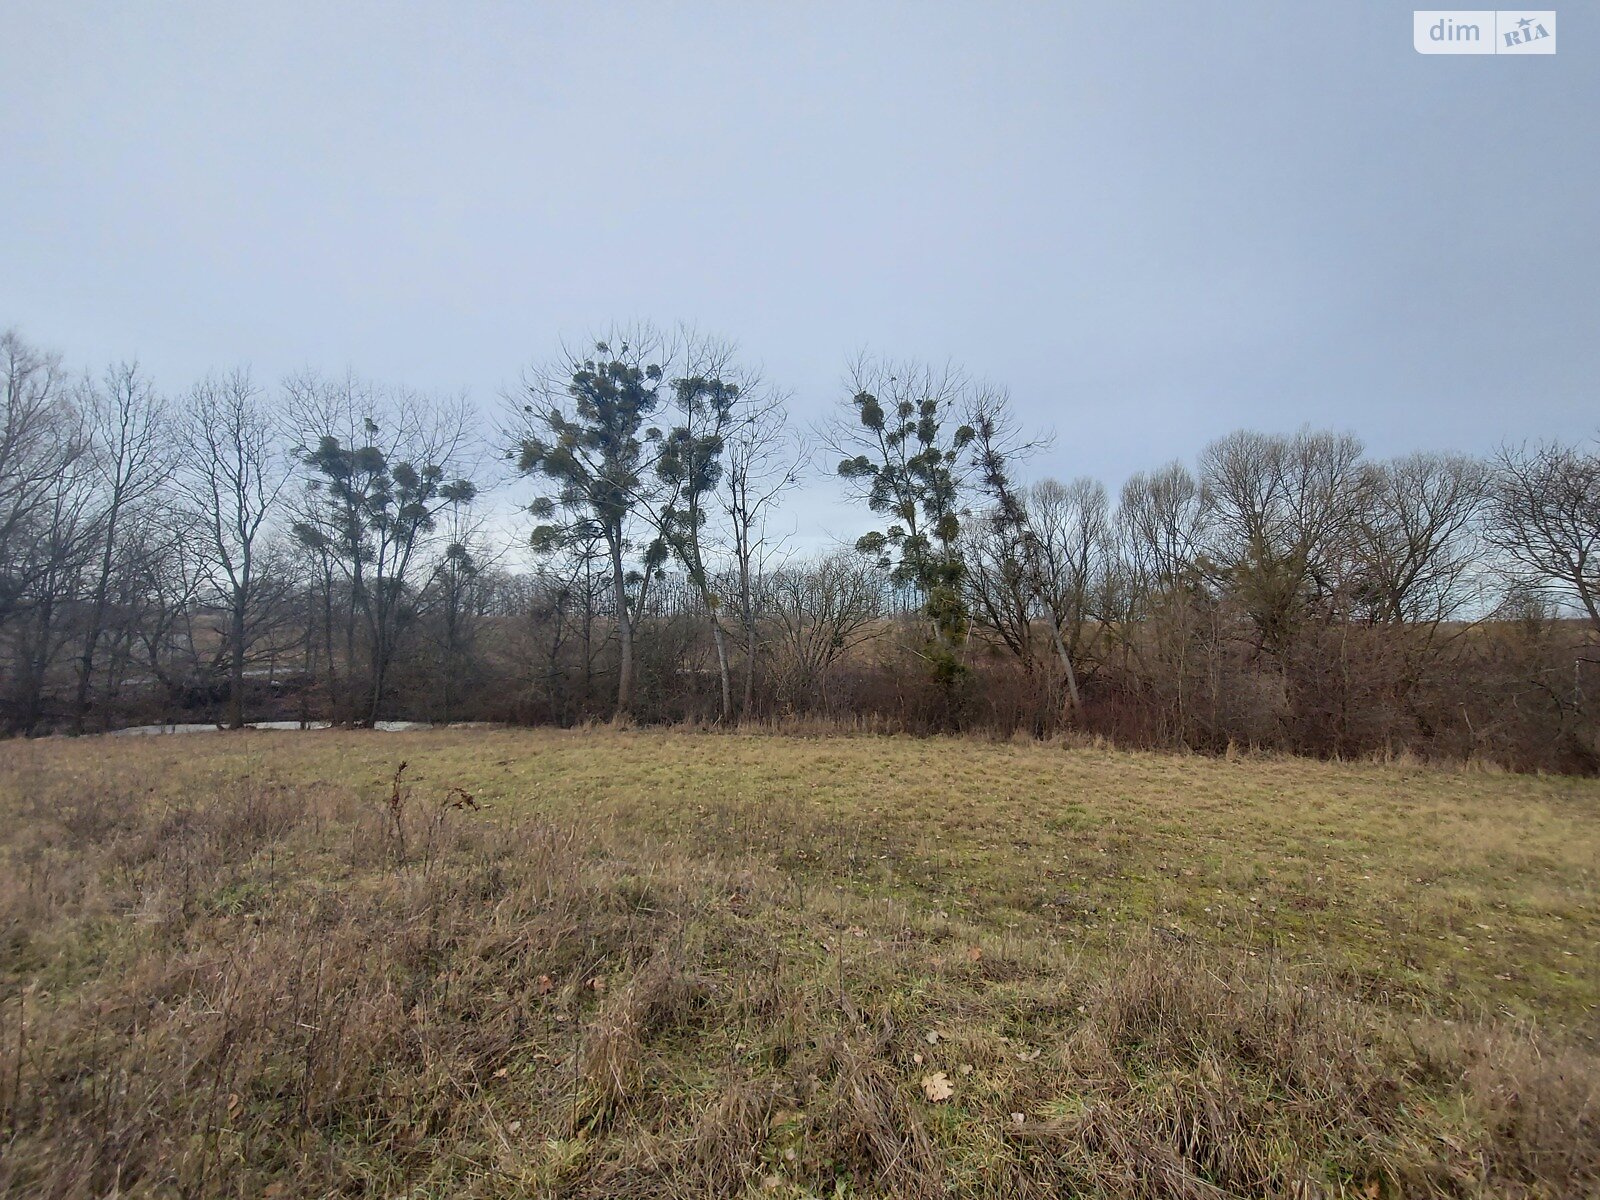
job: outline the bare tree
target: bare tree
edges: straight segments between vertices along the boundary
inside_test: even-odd
[[[1111,552],[1111,526],[1107,493],[1098,481],[1080,478],[1067,485],[1048,479],[1032,486],[1026,499],[1030,527],[1029,564],[1053,646],[1062,667],[1073,709],[1082,703],[1078,685],[1086,646],[1085,632],[1095,614],[1095,594],[1105,586]]]
[[[1137,472],[1127,480],[1121,491],[1116,520],[1122,556],[1136,594],[1147,601],[1150,597],[1170,594],[1196,581],[1211,516],[1199,483],[1183,464],[1175,461],[1151,473]]]
[[[768,535],[768,521],[783,496],[798,484],[804,454],[790,434],[786,411],[789,395],[764,388],[757,377],[745,380],[740,405],[725,439],[723,475],[719,498],[726,519],[733,570],[733,596],[745,641],[742,712],[748,714],[753,707],[760,624],[759,585],[766,558],[774,549]]]
[[[1010,522],[1001,510],[993,509],[968,522],[962,534],[961,550],[966,566],[965,582],[975,623],[990,632],[1021,665],[1025,673],[1032,675],[1038,666],[1034,650],[1033,623],[1038,610],[1036,580],[1031,568],[1026,526],[1019,527]]]
[[[36,553],[40,539],[46,537],[62,478],[84,453],[86,443],[82,426],[66,394],[59,359],[30,347],[14,330],[0,334],[0,383],[3,387],[4,410],[0,414],[0,630],[15,614],[38,580],[39,573],[49,569],[49,559]]]
[[[114,569],[129,515],[167,481],[173,469],[171,433],[166,408],[136,364],[125,363],[109,369],[98,386],[87,380],[80,389],[80,403],[90,418],[89,460],[98,490],[97,537],[98,563],[90,584],[73,710],[73,729],[80,733],[84,731],[100,640],[104,630]]]
[[[13,533],[6,558],[15,565],[20,589],[15,593],[10,634],[12,657],[11,728],[32,735],[46,716],[46,686],[53,668],[66,651],[73,631],[70,616],[75,601],[82,595],[99,528],[97,494],[86,453],[72,453],[62,460],[59,471],[47,481],[28,522]],[[87,446],[88,436],[75,411],[71,419],[75,430],[65,435],[75,447]]]
[[[1513,572],[1527,585],[1555,593],[1584,612],[1595,629],[1600,630],[1600,454],[1574,446],[1552,443],[1533,447],[1505,448],[1495,457],[1488,536],[1509,561]]]
[[[176,478],[181,492],[198,516],[203,535],[204,559],[228,613],[228,727],[243,728],[246,668],[253,639],[252,619],[256,585],[257,548],[292,472],[293,461],[285,451],[278,425],[268,409],[264,395],[245,368],[206,378],[192,388],[177,432],[183,459]]]
[[[967,406],[976,489],[989,506],[976,520],[967,521],[963,541],[966,583],[976,620],[997,635],[1030,675],[1035,670],[1032,624],[1039,608],[1040,577],[1036,568],[1036,532],[1031,525],[1025,489],[1014,481],[1016,466],[1044,443],[1026,441],[1017,430],[1005,391],[983,387],[975,392]],[[1076,683],[1070,688],[1076,702]]]
[[[182,702],[200,690],[208,694],[215,675],[216,653],[207,654],[205,633],[196,627],[197,602],[212,584],[204,524],[199,513],[186,505],[164,503],[166,496],[157,496],[130,524],[117,577],[122,591],[114,610],[121,618],[112,628],[112,660],[108,665],[108,704],[115,703],[125,662],[119,661],[118,648],[125,644],[128,657],[137,657],[142,668],[164,693],[168,705]]]
[[[443,510],[440,533],[445,547],[434,563],[432,575],[420,597],[430,616],[438,653],[434,668],[438,701],[437,719],[447,722],[454,718],[461,699],[471,682],[478,632],[490,598],[491,573],[499,557],[486,536],[487,519],[474,507],[475,494],[456,494]]]
[[[1454,615],[1467,600],[1463,585],[1480,559],[1480,545],[1476,527],[1487,492],[1488,474],[1481,463],[1461,456],[1418,453],[1368,467],[1361,481],[1364,502],[1354,526],[1362,607],[1377,621],[1434,626]]]
[[[543,685],[551,719],[563,723],[589,712],[594,698],[594,673],[599,650],[595,630],[610,584],[608,554],[598,535],[586,540],[575,540],[535,549],[536,563],[519,592],[520,643],[526,646],[525,658],[535,679]]]
[[[1317,603],[1338,588],[1340,563],[1349,549],[1352,525],[1359,510],[1360,442],[1352,436],[1306,431],[1288,437],[1241,431],[1213,442],[1202,454],[1202,484],[1212,518],[1209,554],[1220,580],[1239,601],[1255,627],[1259,648],[1281,656]]]
[[[873,624],[882,615],[880,579],[872,560],[856,552],[839,550],[809,564],[778,570],[766,581],[771,592],[767,604],[775,628],[781,689],[791,702],[815,694],[826,704],[826,682],[832,667],[871,634]]]
[[[0,415],[0,628],[9,649],[8,728],[31,734],[43,717],[47,675],[68,642],[65,617],[79,586],[95,523],[85,460],[89,441],[86,425],[68,389],[57,357],[31,347],[13,330],[0,335],[0,379],[4,388],[4,411]]]

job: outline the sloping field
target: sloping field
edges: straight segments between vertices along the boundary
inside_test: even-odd
[[[1596,782],[1282,760],[1236,762],[972,741],[655,732],[461,730],[405,733],[262,733],[0,744],[0,987],[0,1185],[19,1195],[750,1196],[1580,1196],[1600,1191],[1600,789]]]

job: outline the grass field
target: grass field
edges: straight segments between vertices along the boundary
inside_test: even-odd
[[[28,1196],[1549,1196],[1600,1195],[1600,784],[1589,781],[1285,760],[1217,760],[978,741],[657,732],[470,731],[214,735],[0,744],[0,987],[0,1187]]]

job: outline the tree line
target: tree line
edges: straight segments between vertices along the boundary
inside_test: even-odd
[[[1044,438],[1021,428],[1006,393],[952,367],[861,357],[849,364],[832,419],[800,429],[789,399],[720,338],[640,327],[557,352],[484,417],[463,400],[307,371],[269,385],[240,368],[163,395],[134,363],[84,376],[12,331],[0,337],[5,406],[0,442],[0,718],[9,733],[90,732],[143,721],[514,721],[812,721],[888,730],[1098,735],[1120,745],[1477,759],[1522,769],[1600,769],[1600,454],[1592,443],[1506,446],[1486,458],[1426,453],[1374,460],[1351,434],[1232,432],[1182,461],[1133,475],[1114,496],[1096,479],[1027,478]],[[827,478],[870,518],[855,543],[802,555],[773,532],[795,489]],[[485,496],[510,491],[525,519],[497,520]]]

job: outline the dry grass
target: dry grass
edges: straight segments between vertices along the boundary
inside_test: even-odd
[[[1279,761],[1223,762],[971,742],[664,733],[477,732],[209,736],[0,745],[0,987],[0,1189],[39,1197],[162,1196],[1585,1196],[1600,1192],[1600,981],[1596,977],[1600,786],[1565,780]],[[931,1102],[921,1084],[941,1072],[954,1095]]]

